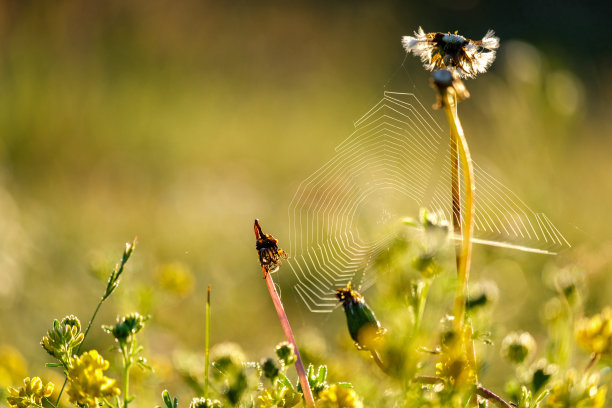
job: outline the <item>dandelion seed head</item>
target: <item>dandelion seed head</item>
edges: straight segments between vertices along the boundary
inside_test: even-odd
[[[496,50],[499,46],[499,38],[494,36],[494,32],[490,29],[480,41],[471,40],[456,33],[443,33],[439,32],[425,33],[421,27],[415,32],[413,36],[403,36],[402,44],[406,51],[419,57],[427,70],[433,71],[439,69],[454,69],[461,78],[474,78],[477,74],[486,72],[495,59]]]

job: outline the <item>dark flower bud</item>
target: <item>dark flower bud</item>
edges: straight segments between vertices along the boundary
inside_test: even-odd
[[[122,344],[128,340],[128,337],[137,333],[144,327],[144,323],[150,318],[147,316],[143,316],[137,313],[130,313],[132,314],[117,318],[117,323],[113,326],[102,326],[103,330],[113,335],[118,342]]]
[[[343,306],[347,320],[348,329],[351,337],[355,342],[356,348],[366,350],[375,350],[382,340],[383,336],[386,331],[381,325],[370,308],[365,302],[364,298],[358,293],[351,288],[351,284],[349,282],[346,288],[341,288],[336,291],[336,296]]]
[[[295,363],[296,359],[297,359],[293,345],[287,342],[282,342],[277,345],[276,350],[276,354],[279,359],[283,364],[285,366],[289,366]]]
[[[277,366],[275,361],[271,358],[267,358],[263,359],[260,365],[264,376],[272,381],[277,378],[278,375],[280,371],[278,366]]]
[[[496,302],[499,296],[499,291],[497,285],[492,281],[485,280],[487,281],[481,281],[470,287],[469,293],[466,302],[466,309],[469,311],[475,311],[490,306]]]
[[[548,363],[547,359],[540,359],[529,368],[527,379],[535,393],[538,393],[558,371],[558,369],[556,365]]]
[[[536,347],[536,343],[531,334],[524,332],[514,332],[507,335],[502,341],[501,350],[503,357],[508,361],[514,364],[521,364],[527,359],[529,355],[533,353]]]

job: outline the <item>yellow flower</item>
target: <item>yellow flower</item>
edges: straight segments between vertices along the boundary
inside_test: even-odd
[[[582,347],[591,353],[604,354],[610,354],[612,351],[612,309],[607,307],[599,314],[595,315],[590,318],[584,318],[577,322],[575,333],[577,343]]]
[[[66,367],[74,349],[83,341],[84,335],[81,331],[81,325],[79,319],[73,315],[68,315],[61,322],[56,319],[53,324],[53,328],[48,331],[41,341],[42,347],[51,355],[57,359]]]
[[[565,378],[553,384],[549,395],[544,401],[542,408],[563,408],[567,407],[588,408],[601,408],[605,405],[607,388],[604,386],[599,386],[599,375],[580,375],[574,370],[569,370],[566,374]]]
[[[8,386],[24,378],[27,374],[26,363],[25,359],[18,350],[11,346],[6,344],[0,345],[0,387],[3,388]]]
[[[445,327],[441,335],[441,344],[440,362],[436,364],[436,375],[456,386],[470,386],[477,381],[476,368],[468,358],[465,352],[465,346],[471,338],[471,332],[466,329],[462,335],[456,332],[455,329],[449,327],[453,321],[453,317],[448,317],[442,321]]]
[[[177,295],[185,295],[192,291],[194,284],[194,276],[192,271],[186,266],[180,263],[163,264],[157,268],[156,279],[157,283],[165,290]]]
[[[321,392],[317,405],[318,408],[363,408],[363,405],[354,389],[342,387],[335,384]]]
[[[259,408],[287,408],[296,406],[302,399],[301,394],[286,386],[276,387],[272,390],[268,389],[263,390],[262,394],[258,397],[257,406]]]
[[[10,394],[7,398],[7,401],[10,407],[20,408],[37,407],[42,406],[42,397],[48,397],[52,394],[54,387],[54,383],[49,383],[44,387],[42,381],[38,376],[31,379],[28,377],[24,379],[24,386],[17,389],[13,387],[7,387]]]
[[[99,399],[103,399],[116,396],[120,394],[120,390],[115,386],[115,380],[105,376],[103,372],[108,369],[109,364],[96,350],[92,350],[71,358],[68,373],[69,386],[68,393],[71,403],[94,407],[98,405]]]

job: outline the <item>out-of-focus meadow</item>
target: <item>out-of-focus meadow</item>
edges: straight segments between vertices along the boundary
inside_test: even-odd
[[[590,10],[575,4],[535,6],[520,3],[507,10],[473,2],[461,10],[448,2],[408,5],[398,2],[286,3],[130,1],[100,2],[0,2],[0,338],[0,353],[15,355],[13,347],[28,361],[21,376],[40,374],[47,357],[38,342],[54,319],[73,313],[86,322],[104,289],[106,275],[120,256],[124,243],[138,236],[138,246],[116,296],[105,305],[93,327],[114,322],[116,314],[136,311],[153,316],[144,336],[148,356],[158,373],[145,388],[149,399],[156,399],[164,384],[177,380],[171,369],[172,353],[180,349],[203,349],[205,286],[212,285],[212,342],[237,341],[256,358],[283,338],[257,264],[252,226],[255,217],[283,243],[288,234],[287,207],[299,183],[333,155],[333,148],[352,131],[352,123],[380,99],[384,90],[416,92],[427,107],[435,100],[419,61],[406,58],[399,39],[422,25],[426,31],[458,30],[468,37],[479,38],[491,27],[501,39],[501,48],[490,72],[466,83],[473,97],[459,107],[475,160],[493,173],[536,210],[545,212],[574,246],[556,258],[480,247],[473,262],[474,276],[496,280],[501,290],[496,320],[509,329],[528,329],[541,336],[539,309],[547,295],[541,276],[556,268],[576,267],[587,272],[588,311],[608,303],[612,287],[612,214],[612,180],[611,63],[602,10]],[[329,346],[348,341],[341,312],[315,317],[293,299],[292,276],[283,268],[276,277],[297,335],[319,333]],[[105,351],[113,342],[98,329],[86,342]],[[0,386],[15,381],[0,370]],[[501,384],[506,367],[500,362],[496,384]],[[446,129],[440,112],[433,114]]]

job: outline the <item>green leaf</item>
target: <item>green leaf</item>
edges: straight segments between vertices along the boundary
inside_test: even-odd
[[[285,386],[291,388],[289,389],[294,390],[293,384],[290,381],[285,374],[280,373],[278,377],[277,376],[277,381],[281,384]]]
[[[162,393],[162,397],[164,402],[165,403],[167,408],[173,408],[177,406],[172,404],[171,398],[168,391],[166,390],[165,389]],[[176,401],[176,398],[175,399]]]
[[[317,378],[317,382],[320,384],[324,383],[326,379],[327,372],[327,368],[326,365],[323,365],[319,367]]]

